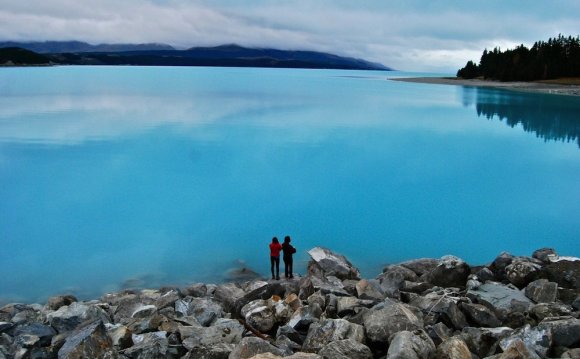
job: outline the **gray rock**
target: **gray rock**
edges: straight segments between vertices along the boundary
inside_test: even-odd
[[[425,274],[430,272],[439,265],[439,259],[429,258],[422,258],[418,259],[414,259],[397,264],[403,267],[407,268],[411,270],[419,277]]]
[[[559,260],[561,261],[550,264],[544,267],[542,271],[544,277],[553,282],[557,282],[560,287],[567,288],[576,289],[580,289],[580,261]]]
[[[475,272],[476,276],[480,282],[484,283],[487,281],[491,281],[495,280],[495,277],[493,272],[488,268],[484,267]]]
[[[371,342],[383,344],[388,343],[391,335],[404,330],[411,331],[423,328],[423,317],[420,310],[415,307],[401,303],[398,303],[391,300],[385,300],[385,302],[379,304],[366,312],[363,317],[363,321],[367,337]]]
[[[460,303],[460,307],[463,312],[466,316],[469,321],[473,323],[477,326],[484,327],[499,327],[501,324],[501,322],[492,311],[485,306],[480,304],[466,303]]]
[[[197,346],[209,347],[220,343],[233,344],[239,343],[241,339],[245,329],[237,320],[220,318],[211,327],[195,326],[180,326],[179,331],[185,347],[190,350]]]
[[[191,349],[182,359],[227,359],[232,351],[234,350],[235,346],[234,344],[219,343],[208,347],[202,346],[197,346]]]
[[[541,261],[545,263],[550,263],[550,258],[553,257],[557,256],[557,255],[556,251],[552,248],[540,248],[542,249],[535,250],[532,255],[532,257]]]
[[[422,330],[417,330],[413,331],[400,331],[394,335],[389,346],[386,358],[389,359],[416,359],[433,358],[435,354],[436,348],[430,337]]]
[[[433,325],[426,326],[425,330],[433,341],[437,347],[439,345],[443,342],[448,339],[453,335],[453,331],[444,324],[440,322]]]
[[[258,354],[249,359],[283,359],[281,358],[288,359],[321,359],[321,356],[317,355],[318,354],[310,353],[299,352],[291,355],[282,357],[271,353],[266,353]]]
[[[569,306],[563,304],[557,303],[541,303],[534,306],[530,311],[533,316],[538,322],[543,320],[543,319],[551,317],[568,316],[572,315],[573,309]]]
[[[57,310],[61,307],[63,306],[67,306],[73,303],[78,301],[76,297],[72,295],[61,295],[59,296],[55,296],[48,299],[47,305],[46,305],[48,309],[53,310]]]
[[[467,279],[470,273],[470,268],[468,264],[458,257],[448,255],[441,258],[437,266],[425,275],[425,279],[429,282],[438,286],[445,287],[465,287]]]
[[[13,336],[16,337],[23,335],[30,335],[38,337],[38,341],[40,346],[46,346],[50,345],[53,336],[57,334],[55,330],[51,327],[40,323],[31,323],[25,325],[19,326],[12,332]]]
[[[573,304],[571,304],[573,308],[577,311],[580,311],[580,296],[579,296],[571,303]]]
[[[491,328],[483,328],[467,327],[462,330],[460,337],[468,346],[469,350],[481,358],[487,357],[495,353],[498,340],[509,336],[513,331],[512,329],[507,327]]]
[[[536,279],[539,274],[541,267],[537,264],[527,261],[519,260],[515,260],[505,268],[506,278],[513,284],[519,288],[523,288],[527,285],[532,281]]]
[[[468,290],[467,296],[482,304],[494,309],[494,311],[500,320],[506,318],[507,314],[513,312],[521,312],[528,311],[534,304],[519,290],[515,287],[494,282],[488,282],[475,289]]]
[[[300,299],[305,300],[315,292],[314,283],[313,285],[312,278],[310,277],[300,278],[299,285],[300,287],[298,295]]]
[[[111,339],[112,345],[119,349],[125,349],[133,345],[132,337],[132,333],[127,327],[120,324],[112,325],[114,324],[107,324],[105,325],[108,335]]]
[[[241,310],[241,314],[245,319],[246,322],[252,327],[262,333],[268,332],[274,327],[276,320],[272,306],[270,302],[266,300],[259,299],[248,303]]]
[[[198,297],[204,297],[206,296],[208,292],[208,288],[206,284],[202,283],[195,283],[197,284],[193,284],[186,288],[182,290],[185,296]]]
[[[285,356],[293,354],[295,351],[299,351],[301,349],[301,345],[293,341],[287,337],[285,336],[277,336],[273,346],[275,346],[280,349],[284,351],[285,355]]]
[[[75,302],[67,306],[61,306],[58,310],[47,315],[47,319],[51,326],[61,333],[73,330],[83,323],[88,322],[101,321],[108,324],[110,320],[107,314],[100,308],[94,305],[88,305],[81,303]]]
[[[317,322],[320,317],[322,313],[321,308],[317,305],[308,305],[303,307],[298,308],[292,315],[287,323],[287,325],[296,330],[306,330],[312,323]]]
[[[377,280],[371,280],[361,279],[356,285],[357,297],[361,299],[372,300],[378,302],[382,301],[385,297],[385,293],[380,284]]]
[[[571,348],[576,347],[580,345],[580,319],[569,317],[565,317],[561,318],[547,318],[538,324],[537,330],[549,330],[552,336],[553,345]]]
[[[562,354],[562,358],[569,358],[576,359],[580,359],[580,348],[576,348],[568,350]]]
[[[550,282],[546,279],[538,279],[528,284],[525,290],[525,295],[530,299],[537,303],[549,303],[555,301],[557,297],[558,284],[554,282]]]
[[[405,280],[413,282],[417,281],[419,277],[414,271],[408,268],[401,265],[389,265],[383,269],[383,273],[382,273],[375,279],[381,280],[388,276],[393,275],[397,277],[401,277]]]
[[[410,304],[420,309],[423,313],[426,321],[431,320],[433,324],[442,320],[447,325],[460,330],[468,325],[468,324],[464,315],[459,309],[455,302],[457,299],[457,293],[448,290],[443,292],[436,292],[428,293],[427,295],[418,297],[412,301]]]
[[[360,273],[358,269],[352,265],[347,258],[328,249],[319,247],[316,247],[308,251],[308,253],[312,259],[308,265],[308,274],[321,278],[328,276],[334,276],[340,279],[360,279]]]
[[[175,303],[175,311],[178,318],[183,317],[194,316],[201,325],[206,326],[210,326],[216,319],[224,317],[225,313],[222,307],[218,302],[208,298],[186,297],[186,298],[177,300]]]
[[[239,298],[235,300],[233,311],[234,316],[240,316],[242,307],[252,301],[260,299],[268,299],[274,296],[284,298],[287,293],[296,293],[298,290],[298,281],[287,281],[283,282],[277,281],[278,282],[268,283],[250,291]]]
[[[237,284],[233,283],[227,283],[225,284],[221,284],[216,287],[214,294],[214,298],[217,302],[221,303],[223,307],[226,312],[230,312],[234,311],[235,305],[237,300],[243,297],[245,293]],[[241,305],[240,307],[240,308],[244,305]]]
[[[328,276],[323,278],[313,277],[311,278],[311,282],[313,286],[314,290],[320,292],[321,295],[333,294],[337,296],[351,296],[346,290],[342,282],[336,277]]]
[[[510,336],[500,340],[499,345],[504,352],[514,343],[519,341],[523,342],[525,346],[545,359],[553,341],[552,333],[547,329],[538,327],[536,328],[532,328],[528,325],[527,325],[513,332]]]
[[[296,343],[301,344],[302,344],[304,339],[300,334],[300,333],[293,328],[288,325],[284,325],[279,327],[276,334],[276,338],[284,336]]]
[[[98,321],[85,327],[81,328],[70,335],[58,352],[58,359],[65,359],[88,358],[102,359],[117,358],[118,354],[114,349],[111,341],[106,332],[105,326],[102,321]]]
[[[161,294],[154,304],[158,309],[159,310],[161,310],[168,307],[174,307],[175,302],[181,298],[181,293],[177,290],[173,289]]]
[[[364,328],[360,325],[351,323],[343,319],[326,319],[311,325],[303,345],[303,350],[307,352],[317,352],[331,342],[346,339],[351,339],[357,342],[362,343],[364,340]]]
[[[284,351],[274,346],[268,342],[262,339],[255,337],[247,337],[242,339],[240,343],[236,345],[234,349],[230,354],[228,358],[231,359],[241,359],[252,358],[258,354],[267,353],[271,353],[280,356],[284,356]]]
[[[372,359],[373,357],[371,350],[365,345],[355,340],[351,339],[344,339],[330,342],[321,349],[318,354],[325,359]]]
[[[420,294],[434,287],[434,285],[430,283],[426,282],[413,282],[405,281],[402,286],[401,291],[415,293]]]
[[[14,323],[8,322],[0,322],[0,333],[8,331],[14,327],[15,325]]]
[[[512,342],[497,358],[500,359],[540,359],[541,357],[539,356],[531,349],[521,340],[517,339]]]
[[[370,308],[377,303],[373,300],[366,300],[360,299],[353,297],[337,297],[337,313],[339,317],[343,317],[346,315],[355,313],[357,308],[365,307],[366,308]]]
[[[164,358],[168,356],[169,343],[165,332],[161,331],[159,332],[154,332],[136,335],[133,335],[132,339],[135,344],[123,351],[124,355],[132,359]]]
[[[489,267],[490,270],[494,273],[494,277],[498,280],[502,280],[506,279],[506,270],[505,272],[506,267],[512,263],[514,259],[514,256],[506,252],[502,252],[497,256]]]
[[[437,347],[435,359],[472,359],[472,355],[467,345],[461,338],[457,337],[453,337],[446,340]]]

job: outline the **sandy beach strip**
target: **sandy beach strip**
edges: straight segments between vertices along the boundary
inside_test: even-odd
[[[390,80],[397,81],[431,84],[457,85],[461,86],[482,87],[488,87],[519,91],[532,92],[551,94],[576,96],[580,96],[580,85],[574,84],[566,84],[542,82],[506,82],[492,81],[477,79],[461,79],[449,77],[418,77],[416,78],[393,78]]]

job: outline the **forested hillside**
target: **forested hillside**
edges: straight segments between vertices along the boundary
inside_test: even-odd
[[[556,38],[537,42],[529,49],[522,44],[514,49],[502,50],[496,47],[491,51],[485,49],[480,59],[479,65],[469,60],[466,66],[457,72],[457,76],[466,79],[480,77],[487,79],[503,81],[528,81],[552,79],[566,77],[580,77],[580,37],[565,37],[560,35]]]

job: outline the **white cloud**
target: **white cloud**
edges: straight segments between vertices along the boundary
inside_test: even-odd
[[[232,2],[223,0],[214,2],[177,0],[163,1],[131,0],[118,1],[106,0],[91,2],[80,0],[32,0],[15,2],[0,0],[0,33],[4,40],[67,40],[76,39],[93,43],[108,42],[161,42],[183,47],[238,43],[242,45],[327,51],[377,61],[399,69],[408,70],[451,71],[482,51],[482,46],[491,47],[506,44],[526,44],[561,33],[572,34],[580,28],[580,20],[573,15],[580,12],[580,5],[572,1],[546,3],[531,1],[522,6],[522,2],[488,1],[484,3],[454,4],[411,1],[405,3],[369,1],[362,4],[342,1],[280,1]],[[493,42],[502,38],[502,44]]]

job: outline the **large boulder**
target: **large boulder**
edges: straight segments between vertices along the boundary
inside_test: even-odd
[[[424,296],[420,296],[411,301],[410,304],[418,308],[423,312],[425,321],[431,324],[442,322],[449,326],[460,330],[468,325],[468,324],[464,315],[458,307],[456,303],[458,294],[448,290],[445,291],[428,293]]]
[[[423,316],[421,312],[418,308],[412,306],[387,299],[385,302],[381,303],[364,313],[363,320],[366,333],[367,339],[374,343],[381,344],[389,343],[389,338],[395,333],[406,330],[411,331],[417,330],[423,328]]]
[[[379,302],[383,300],[386,296],[385,292],[381,286],[380,282],[376,280],[371,280],[361,279],[356,285],[357,297],[361,299],[372,300]]]
[[[98,321],[85,327],[79,329],[70,335],[58,352],[58,359],[65,359],[90,358],[101,359],[118,358],[118,355],[112,344],[111,340],[107,334],[105,327],[102,321]]]
[[[132,338],[134,345],[124,350],[123,354],[127,357],[133,359],[163,358],[168,358],[169,342],[166,336],[168,334],[162,330],[158,332],[154,332],[136,335]]]
[[[334,276],[340,279],[360,279],[360,273],[358,269],[352,265],[350,261],[347,258],[328,249],[320,247],[316,247],[308,251],[308,253],[312,259],[308,265],[308,274],[321,278],[327,276]]]
[[[225,314],[221,304],[214,300],[208,298],[186,297],[186,298],[177,300],[175,303],[175,311],[178,318],[183,317],[194,316],[201,325],[206,326],[210,326],[216,319],[224,317]]]
[[[273,328],[276,323],[275,313],[274,312],[271,301],[267,300],[258,299],[248,303],[241,310],[241,314],[249,325],[260,332],[269,332]]]
[[[573,311],[571,307],[564,304],[558,303],[540,303],[531,308],[530,314],[539,322],[546,318],[553,317],[568,316],[572,315]]]
[[[427,273],[431,272],[434,268],[438,266],[440,261],[439,259],[431,258],[420,258],[418,259],[414,259],[400,263],[398,265],[411,270],[419,277]]]
[[[32,323],[28,324],[22,325],[12,331],[12,336],[16,338],[23,335],[34,336],[38,338],[38,344],[41,346],[46,346],[50,345],[52,338],[57,334],[55,330],[50,326],[45,325],[41,323]]]
[[[541,357],[545,359],[554,339],[549,329],[537,327],[533,328],[527,325],[513,332],[509,337],[504,338],[499,341],[499,345],[504,352],[515,342],[521,341],[528,348]]]
[[[219,343],[214,345],[206,347],[207,346],[197,346],[193,348],[183,357],[180,359],[228,359],[230,353],[234,350],[235,346],[234,344]]]
[[[307,305],[297,309],[292,315],[286,325],[296,330],[302,331],[308,329],[311,324],[318,321],[322,313],[322,309],[317,305]]]
[[[538,279],[528,284],[525,290],[525,295],[530,299],[537,303],[548,303],[553,302],[557,299],[558,284],[554,282],[550,282],[546,279]]]
[[[351,339],[346,339],[342,340],[333,341],[324,346],[318,353],[322,358],[327,359],[372,359],[373,355],[370,349],[365,345],[355,340]]]
[[[416,330],[414,331],[402,331],[395,334],[391,341],[387,354],[386,359],[416,359],[433,358],[435,354],[436,349],[435,345],[429,336],[422,330]]]
[[[266,353],[271,353],[278,356],[282,356],[285,354],[284,351],[274,346],[267,341],[260,338],[254,337],[244,337],[241,341],[234,349],[229,355],[229,359],[244,359],[251,358],[259,354]]]
[[[441,258],[437,266],[427,273],[424,277],[426,281],[438,286],[445,287],[465,287],[467,279],[470,273],[470,268],[468,264],[458,257],[448,255]]]
[[[490,356],[494,354],[496,350],[498,340],[509,336],[513,331],[510,327],[487,328],[465,327],[459,337],[467,344],[469,351],[475,354],[479,357],[482,358]]]
[[[307,352],[317,352],[331,342],[339,340],[350,339],[360,343],[364,342],[364,328],[360,325],[351,323],[343,319],[326,319],[311,325],[303,345],[303,350]]]
[[[110,320],[107,314],[102,309],[95,305],[88,305],[78,302],[74,302],[67,306],[62,306],[56,311],[47,314],[47,319],[50,325],[60,333],[71,331],[78,327],[81,323],[88,322],[101,321],[108,324]]]
[[[565,288],[580,289],[580,260],[560,260],[546,266],[542,269],[542,275],[550,281],[558,283],[559,286]]]
[[[222,343],[229,344],[235,344],[239,343],[245,330],[245,329],[237,320],[220,318],[210,327],[196,326],[179,326],[179,333],[182,339],[184,347],[189,350],[191,350],[195,347],[208,347]]]
[[[551,258],[553,258],[557,257],[557,255],[556,251],[552,248],[540,248],[542,249],[535,250],[532,254],[532,258],[539,260],[544,263],[549,263],[551,262]]]
[[[442,342],[437,348],[435,359],[472,359],[472,355],[467,345],[461,338],[457,337],[452,337]]]
[[[260,299],[266,300],[274,296],[284,298],[287,294],[299,292],[298,281],[292,281],[278,282],[280,281],[271,283],[264,282],[265,284],[251,290],[235,300],[233,311],[234,316],[238,316],[241,315],[241,309],[247,304],[252,301]]]
[[[571,348],[580,346],[580,319],[572,317],[563,317],[561,318],[547,318],[538,324],[538,330],[549,330],[552,336],[554,346],[569,347]]]
[[[480,304],[468,303],[461,303],[460,306],[461,309],[466,316],[469,321],[477,326],[482,327],[499,327],[502,323],[490,309],[485,306]]]
[[[518,312],[527,312],[534,304],[518,289],[510,285],[505,285],[494,282],[487,282],[474,289],[468,289],[467,296],[480,303],[492,308],[500,320],[505,319],[509,313]]]
[[[46,307],[51,310],[57,310],[61,307],[63,306],[67,306],[73,303],[78,301],[76,297],[72,295],[58,295],[60,296],[56,296],[49,298]]]
[[[220,303],[221,303],[223,307],[226,312],[230,312],[234,311],[235,306],[238,299],[242,298],[245,294],[244,290],[235,283],[225,283],[217,286],[214,293],[214,299]],[[246,304],[246,303],[239,305],[239,309]],[[257,299],[256,297],[252,299]]]
[[[496,257],[489,267],[489,268],[493,273],[496,279],[500,281],[506,279],[506,267],[512,263],[515,257],[509,253],[503,252]]]
[[[530,261],[524,260],[515,260],[505,268],[506,277],[511,283],[519,288],[523,288],[529,283],[537,278],[542,267],[539,265]]]
[[[540,359],[541,357],[535,353],[533,349],[529,348],[522,340],[517,339],[512,342],[501,354],[496,357],[498,359]]]
[[[359,309],[363,307],[366,308],[370,308],[377,303],[373,300],[367,300],[359,299],[355,297],[337,297],[337,314],[339,317],[343,317],[347,315],[356,313],[358,308]]]

